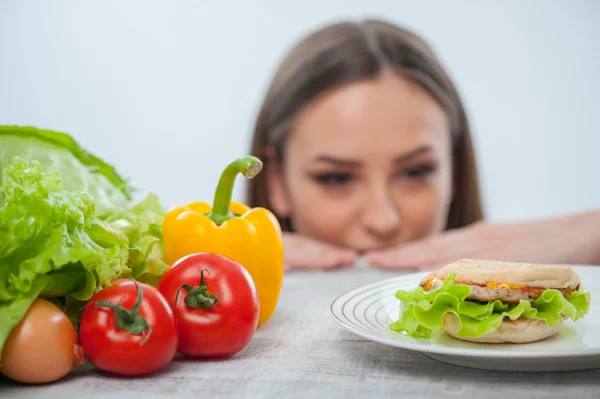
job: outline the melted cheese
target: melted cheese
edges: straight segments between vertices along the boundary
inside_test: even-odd
[[[443,280],[436,278],[432,278],[434,279],[427,280],[422,286],[423,290],[425,291],[429,291],[432,285],[439,285],[443,284]]]
[[[522,285],[511,283],[499,283],[492,281],[486,284],[486,288],[516,289],[523,288],[527,288],[527,285]],[[433,278],[427,281],[422,285],[423,291],[429,291],[433,285],[441,285],[445,282],[442,280],[437,278]],[[463,284],[460,282],[455,280],[455,284]]]
[[[502,283],[498,284],[498,283],[491,281],[493,282],[488,282],[485,287],[492,288],[516,288],[514,289],[520,288],[524,288],[528,287],[526,285],[522,285],[510,283]]]

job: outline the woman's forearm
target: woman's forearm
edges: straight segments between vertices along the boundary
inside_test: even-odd
[[[600,265],[600,209],[575,214],[565,217],[566,226],[571,232],[578,242],[575,248],[577,253],[572,255],[582,264],[587,264]]]
[[[592,250],[593,264],[600,265],[600,209],[592,212],[590,216],[593,220],[590,228],[594,237],[591,252]]]

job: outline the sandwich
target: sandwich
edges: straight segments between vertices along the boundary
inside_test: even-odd
[[[457,339],[482,343],[528,343],[543,340],[559,332],[566,319],[577,320],[588,314],[591,297],[590,293],[584,291],[579,276],[570,266],[463,259],[449,264],[426,275],[413,291],[398,290],[394,296],[401,301],[399,320],[389,325],[390,330],[404,333],[416,338],[431,338],[434,333],[445,332]]]

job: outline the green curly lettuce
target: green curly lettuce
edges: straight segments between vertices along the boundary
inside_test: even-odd
[[[35,160],[41,163],[46,170],[58,172],[65,190],[72,191],[85,191],[95,199],[97,216],[101,217],[112,214],[115,208],[125,208],[131,199],[131,195],[134,190],[125,179],[120,176],[112,166],[87,151],[68,134],[55,131],[26,126],[0,126],[0,171],[4,170],[11,164],[14,157],[19,157],[28,162]],[[0,185],[3,185],[3,177],[0,173]]]
[[[156,287],[164,271],[169,267],[165,261],[162,230],[162,223],[164,216],[164,211],[157,196],[150,193],[146,198],[124,210],[113,214],[105,219],[125,234],[129,241],[129,255],[128,264],[131,271],[127,276]]]
[[[22,319],[30,305],[38,297],[46,298],[61,307],[77,327],[81,308],[93,293],[116,278],[132,278],[155,286],[168,266],[165,262],[161,227],[165,212],[156,195],[150,194],[137,203],[132,203],[133,188],[117,172],[114,167],[88,152],[66,133],[21,126],[0,126],[0,350],[11,329]]]
[[[64,190],[60,176],[56,171],[46,172],[39,161],[27,162],[19,157],[3,171],[3,183],[0,200],[0,351],[12,328],[20,321],[33,301],[38,297],[47,298],[64,297],[66,301],[85,301],[95,293],[99,286],[108,284],[128,269],[129,242],[125,233],[110,223],[97,218],[94,199],[86,192]]]
[[[544,320],[551,326],[555,325],[561,317],[569,318],[575,321],[581,318],[588,313],[591,297],[590,292],[584,292],[582,287],[577,291],[565,298],[559,290],[547,289],[533,302],[522,300],[518,303],[507,303],[497,300],[484,303],[467,300],[471,290],[469,286],[454,283],[456,273],[451,273],[442,286],[436,290],[424,291],[420,286],[411,291],[398,290],[394,296],[401,301],[399,319],[388,326],[391,330],[399,332],[406,332],[409,336],[417,338],[430,338],[433,332],[442,330],[444,314],[453,313],[460,320],[461,328],[457,333],[457,337],[474,338],[479,337],[495,330],[499,327],[505,317],[514,320],[521,318],[526,319]]]

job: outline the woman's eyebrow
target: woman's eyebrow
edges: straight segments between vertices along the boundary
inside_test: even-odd
[[[394,159],[394,163],[396,164],[400,164],[405,162],[411,158],[421,154],[432,150],[431,146],[429,145],[425,145],[423,146],[418,148],[408,153],[402,155]]]
[[[318,163],[323,162],[333,164],[337,166],[354,167],[359,167],[362,163],[358,160],[338,158],[332,156],[326,155],[318,155],[312,159],[311,163]]]
[[[312,159],[310,163],[320,163],[322,162],[344,167],[352,167],[356,168],[362,165],[362,162],[358,160],[341,158],[336,157],[328,155],[317,155]],[[395,158],[393,162],[396,164],[400,164],[405,162],[411,158],[421,154],[432,150],[431,145],[425,145],[405,154],[399,156]]]

